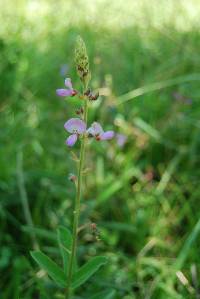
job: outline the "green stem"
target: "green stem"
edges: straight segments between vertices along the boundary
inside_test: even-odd
[[[67,280],[66,299],[70,299],[71,287],[71,283],[73,271],[73,267],[75,262],[76,255],[77,241],[78,233],[78,229],[80,210],[81,193],[82,189],[82,173],[84,165],[85,150],[86,138],[86,134],[84,134],[82,139],[81,141],[81,145],[79,163],[78,171],[77,184],[77,189],[75,202],[74,215],[73,222],[72,243],[72,248],[69,263],[69,267]],[[87,99],[85,99],[84,112],[84,121],[87,127],[87,120],[88,110]]]

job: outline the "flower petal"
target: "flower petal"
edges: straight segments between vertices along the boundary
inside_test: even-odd
[[[127,136],[123,134],[118,133],[117,135],[116,133],[117,144],[119,147],[123,147],[127,140]]]
[[[103,133],[100,135],[100,140],[109,140],[113,138],[114,136],[114,131],[107,131]]]
[[[57,95],[60,96],[66,97],[67,96],[72,96],[73,94],[73,90],[67,89],[57,89],[56,92]]]
[[[71,147],[76,143],[78,136],[77,138],[77,134],[73,134],[69,136],[66,141],[67,146]]]
[[[65,81],[65,86],[69,88],[69,89],[73,89],[71,79],[70,78],[66,78]]]
[[[86,130],[86,126],[85,122],[81,120],[78,118],[73,118],[69,119],[64,125],[64,128],[70,133],[74,133],[83,134]]]
[[[95,133],[93,128],[91,127],[87,129],[87,133],[90,135],[95,136]]]
[[[69,68],[67,64],[62,64],[60,67],[60,74],[61,76],[65,76],[67,73]]]
[[[95,121],[87,131],[89,135],[90,133],[93,137],[94,136],[98,135],[103,134],[104,131],[103,130],[100,124],[96,122]]]

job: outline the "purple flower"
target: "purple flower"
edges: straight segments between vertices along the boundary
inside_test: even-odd
[[[72,147],[76,142],[79,136],[79,135],[83,134],[86,130],[86,126],[85,122],[77,118],[71,118],[64,124],[64,128],[70,133],[72,134],[67,138],[66,143],[69,147]]]
[[[96,122],[95,121],[87,131],[88,134],[94,136],[97,141],[102,140],[109,140],[113,138],[114,136],[114,132],[112,131],[108,131],[104,132],[100,124]]]
[[[188,104],[188,105],[192,104],[192,99],[187,97],[183,95],[178,92],[174,92],[173,95],[173,96],[175,99],[177,101],[184,104]]]
[[[70,78],[66,78],[65,81],[65,86],[69,88],[65,89],[57,89],[56,92],[57,95],[60,96],[64,97],[69,96],[73,96],[77,94],[77,91],[73,89],[72,83]]]
[[[122,148],[125,144],[127,140],[127,136],[126,136],[123,134],[117,133],[119,134],[116,134],[117,145]]]
[[[60,67],[60,75],[64,77],[67,73],[69,69],[68,65],[66,64],[62,64]]]

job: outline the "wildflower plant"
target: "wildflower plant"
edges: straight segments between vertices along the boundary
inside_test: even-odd
[[[97,100],[99,93],[94,93],[89,89],[89,85],[91,77],[89,66],[89,61],[85,44],[81,37],[78,37],[75,49],[75,60],[77,73],[83,85],[83,91],[79,92],[74,89],[70,78],[66,78],[64,83],[66,88],[56,90],[56,95],[63,97],[71,97],[78,96],[82,104],[80,109],[75,113],[80,116],[68,119],[64,125],[65,130],[70,134],[65,141],[68,148],[72,148],[79,139],[80,141],[80,151],[78,161],[78,170],[77,175],[69,174],[70,181],[75,183],[76,191],[76,196],[74,204],[72,234],[66,227],[58,227],[58,241],[63,261],[63,270],[53,261],[50,258],[40,251],[32,251],[31,254],[33,258],[39,265],[43,269],[47,272],[51,279],[53,279],[63,290],[63,298],[68,299],[72,297],[74,290],[80,286],[94,274],[101,266],[107,262],[107,258],[104,256],[99,256],[93,257],[85,264],[79,268],[76,265],[77,244],[79,227],[79,223],[80,209],[83,185],[82,182],[82,178],[84,171],[85,150],[88,138],[93,138],[97,141],[111,140],[114,136],[114,131],[104,131],[102,127],[99,123],[95,122],[88,126],[88,114],[89,102]]]

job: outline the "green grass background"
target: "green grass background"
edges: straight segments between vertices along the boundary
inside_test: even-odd
[[[0,0],[0,217],[0,299],[47,299],[61,298],[61,292],[37,266],[28,253],[33,249],[32,231],[26,222],[22,204],[24,197],[28,196],[37,239],[41,249],[60,264],[61,260],[56,241],[56,229],[60,224],[70,228],[73,208],[74,188],[68,180],[68,174],[77,170],[64,141],[67,135],[63,128],[64,121],[73,116],[78,103],[71,100],[64,102],[55,95],[55,89],[63,86],[63,77],[60,73],[61,66],[66,64],[66,75],[71,77],[76,88],[81,88],[74,67],[74,43],[78,33],[83,37],[87,45],[92,73],[91,88],[98,89],[104,95],[90,110],[89,122],[99,120],[105,129],[113,129],[128,136],[127,144],[121,149],[117,147],[116,141],[101,143],[92,143],[87,155],[87,166],[91,169],[84,181],[85,185],[80,224],[87,227],[80,232],[78,257],[81,264],[95,254],[105,254],[110,262],[103,268],[78,291],[75,298],[134,299],[200,299],[200,191],[199,187],[200,167],[200,58],[199,54],[200,44],[200,1],[171,0],[127,1],[103,0],[86,1],[76,0],[5,1]],[[90,221],[97,223],[100,241],[96,241],[87,225]],[[174,99],[174,93],[178,93],[182,99]],[[105,290],[105,294],[94,297],[95,294]],[[78,151],[77,145],[74,152]]]

